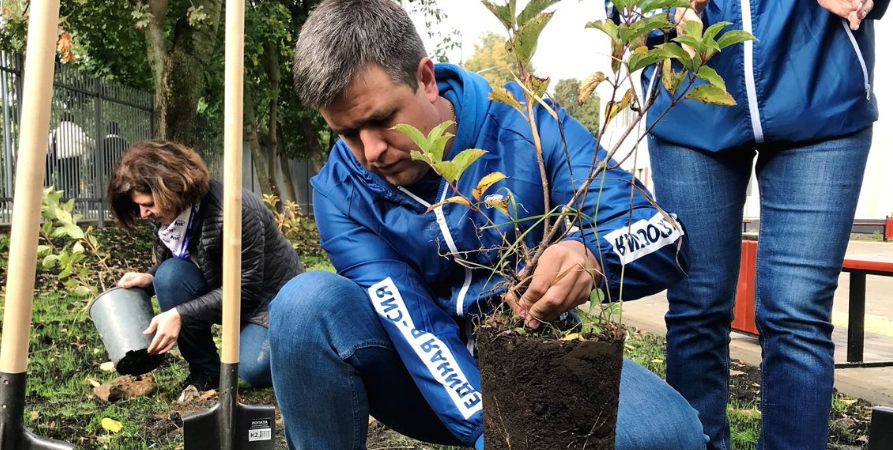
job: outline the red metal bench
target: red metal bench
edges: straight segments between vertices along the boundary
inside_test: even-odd
[[[893,361],[877,361],[867,362],[863,360],[864,338],[866,275],[893,276],[893,261],[883,261],[859,258],[845,258],[842,271],[850,273],[849,302],[849,315],[846,362],[836,363],[837,368],[858,367],[872,367],[893,366]],[[757,243],[756,235],[744,235],[742,242],[742,252],[732,327],[733,330],[752,335],[759,335],[755,324],[754,293],[756,278],[755,268]]]

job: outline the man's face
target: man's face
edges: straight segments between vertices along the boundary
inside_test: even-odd
[[[411,184],[421,179],[430,168],[425,162],[411,160],[411,151],[419,149],[410,138],[391,128],[400,123],[409,124],[417,128],[425,135],[441,122],[436,106],[439,96],[430,59],[422,58],[417,71],[418,86],[415,90],[403,83],[395,83],[384,69],[377,66],[370,66],[356,76],[338,100],[327,107],[320,109],[322,115],[332,129],[341,136],[359,162],[367,169],[377,174],[392,184],[398,186]]]

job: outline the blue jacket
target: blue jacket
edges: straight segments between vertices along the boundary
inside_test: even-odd
[[[366,289],[399,353],[429,404],[455,436],[470,447],[482,433],[480,382],[471,342],[464,331],[467,315],[480,311],[476,303],[495,298],[503,291],[490,270],[469,268],[495,266],[498,256],[495,251],[478,251],[501,245],[495,230],[476,232],[485,222],[462,205],[448,204],[426,214],[428,203],[405,189],[396,187],[362,167],[342,140],[338,140],[320,174],[312,179],[315,212],[322,243],[338,272]],[[686,252],[681,229],[673,228],[640,192],[631,200],[631,174],[616,168],[607,173],[600,193],[601,177],[593,183],[583,211],[596,217],[565,238],[583,241],[599,259],[611,297],[619,299],[622,276],[624,300],[657,293],[686,275]],[[490,188],[486,195],[499,196],[511,191],[524,217],[544,213],[540,176],[535,159],[529,125],[514,108],[487,99],[490,88],[485,79],[456,66],[443,64],[434,67],[440,93],[454,104],[459,129],[448,159],[463,149],[478,148],[488,150],[462,177],[458,187],[468,198],[482,176],[498,170],[509,177]],[[588,172],[596,146],[593,136],[575,120],[559,110],[571,160],[567,162],[556,122],[541,106],[536,109],[551,186],[552,205],[567,203]],[[538,226],[527,236],[530,246],[539,241],[543,231]],[[495,209],[486,211],[496,224],[507,220]],[[452,195],[441,181],[437,199]],[[523,98],[518,85],[508,85],[517,98]],[[599,147],[598,157],[605,158],[605,151]],[[535,221],[530,220],[522,228],[529,229]]]
[[[725,29],[740,29],[751,32],[759,41],[729,46],[707,63],[722,76],[737,105],[732,107],[714,106],[688,100],[676,106],[660,120],[653,130],[655,136],[675,144],[708,151],[719,151],[745,145],[768,143],[801,143],[838,137],[860,131],[878,119],[876,99],[872,88],[875,57],[874,25],[889,5],[889,0],[875,0],[875,7],[857,31],[851,31],[846,21],[822,8],[815,0],[711,0],[702,14],[705,28],[722,20],[733,24]],[[669,93],[660,85],[658,96],[648,115],[649,126],[669,103]],[[653,65],[643,71],[643,86],[648,87],[655,69]]]

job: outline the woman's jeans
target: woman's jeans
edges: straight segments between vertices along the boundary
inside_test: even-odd
[[[762,145],[755,166],[760,196],[760,223],[756,267],[755,314],[762,354],[761,400],[762,430],[758,447],[762,449],[824,449],[826,445],[834,372],[831,312],[833,298],[850,234],[872,134],[870,128],[846,137],[805,145]],[[729,345],[741,251],[741,227],[745,197],[755,154],[754,148],[741,148],[712,153],[676,146],[652,137],[648,142],[657,199],[666,210],[676,213],[684,226],[690,247],[689,276],[668,290],[669,308],[667,315],[667,379],[698,411],[712,449],[730,449],[730,434],[726,408],[729,392]]]
[[[171,258],[164,261],[158,268],[154,276],[154,288],[161,310],[166,311],[188,302],[210,291],[200,269],[192,262],[177,258]],[[206,374],[212,377],[218,377],[220,369],[220,360],[212,337],[211,330],[214,320],[210,318],[200,318],[188,326],[182,326],[177,342],[181,353],[188,363],[191,375]],[[267,387],[272,385],[270,367],[270,349],[268,328],[255,324],[242,324],[240,335],[240,352],[239,375],[249,385],[255,387]]]
[[[273,382],[290,450],[312,450],[325,449],[365,449],[369,415],[400,433],[422,441],[451,445],[461,445],[442,423],[423,398],[394,348],[365,291],[348,279],[326,272],[306,272],[287,283],[271,304],[270,339],[272,351]],[[640,450],[659,449],[675,450],[704,449],[706,440],[695,412],[682,397],[661,379],[635,363],[625,359],[621,381],[616,443],[618,449]]]

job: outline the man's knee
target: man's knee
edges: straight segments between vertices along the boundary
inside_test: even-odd
[[[335,320],[347,311],[355,310],[359,306],[366,306],[356,301],[357,297],[363,295],[363,291],[353,282],[336,274],[322,271],[312,271],[300,274],[285,284],[270,305],[270,334],[281,338],[285,335],[296,335],[295,331],[307,328],[319,329],[329,322]]]

